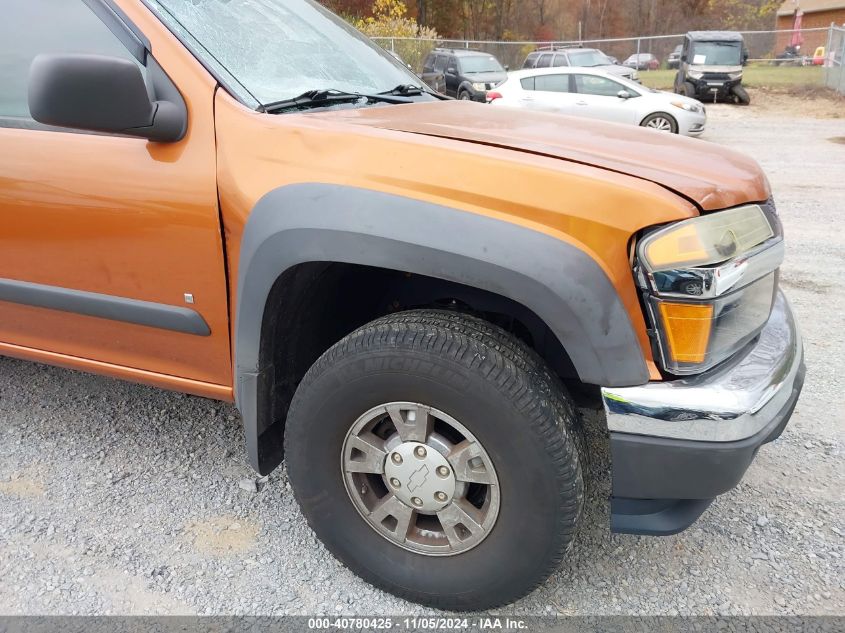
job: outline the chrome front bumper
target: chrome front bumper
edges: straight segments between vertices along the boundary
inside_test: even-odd
[[[805,373],[802,341],[786,298],[778,292],[771,315],[757,339],[735,358],[695,377],[626,388],[602,389],[609,430],[612,465],[611,527],[614,532],[656,535],[674,534],[688,527],[702,514],[714,498],[736,486],[753,460],[760,446],[777,438],[789,421],[801,392]]]
[[[803,344],[790,307],[784,295],[778,291],[771,315],[756,341],[740,356],[697,376],[671,381],[649,383],[643,386],[619,388],[602,388],[602,398],[607,418],[608,428],[611,432],[664,438],[712,442],[734,442],[755,436],[773,422],[787,405],[803,379]]]

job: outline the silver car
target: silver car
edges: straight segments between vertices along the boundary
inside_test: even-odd
[[[545,69],[524,69],[510,73],[507,81],[487,93],[488,103],[497,106],[507,106],[529,110],[585,117],[617,123],[630,124],[688,136],[698,136],[704,132],[707,118],[704,106],[696,100],[671,93],[657,91],[601,70],[590,68],[549,68]]]
[[[596,49],[576,47],[542,50],[535,51],[529,54],[523,64],[523,69],[558,67],[585,67],[600,70],[635,81],[639,81],[637,70],[620,65],[612,60],[600,50]]]

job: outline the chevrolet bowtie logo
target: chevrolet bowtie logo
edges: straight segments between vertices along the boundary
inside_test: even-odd
[[[430,471],[427,465],[424,464],[412,474],[408,482],[408,490],[412,492],[425,484]]]

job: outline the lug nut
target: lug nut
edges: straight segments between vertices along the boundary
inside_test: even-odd
[[[441,491],[437,491],[434,495],[435,499],[439,502],[443,502],[447,501],[448,497],[447,497],[446,493],[445,493]]]
[[[391,486],[395,488],[400,488],[401,486],[401,482],[396,478],[391,478],[390,481]]]
[[[414,451],[415,456],[420,459],[424,459],[425,458],[427,453],[425,448],[421,446],[418,446]]]
[[[399,453],[395,452],[391,455],[391,457],[392,461],[396,464],[398,465],[402,464],[403,460],[402,457]]]
[[[445,466],[439,466],[436,470],[437,475],[443,478],[444,478],[448,477],[450,473],[449,469]]]
[[[420,498],[416,497],[412,497],[411,500],[412,504],[417,507],[421,507],[423,505],[423,501]]]

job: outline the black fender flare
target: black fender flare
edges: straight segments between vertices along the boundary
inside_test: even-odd
[[[268,192],[256,204],[244,229],[239,258],[234,349],[235,398],[244,420],[250,462],[259,470],[258,438],[265,429],[258,429],[257,393],[262,325],[267,298],[276,280],[288,269],[307,262],[338,262],[373,266],[444,279],[499,294],[524,305],[545,321],[567,352],[582,382],[617,387],[647,383],[649,375],[637,335],[612,283],[597,262],[583,250],[547,234],[498,219],[403,196],[335,184],[306,183],[283,186]]]

